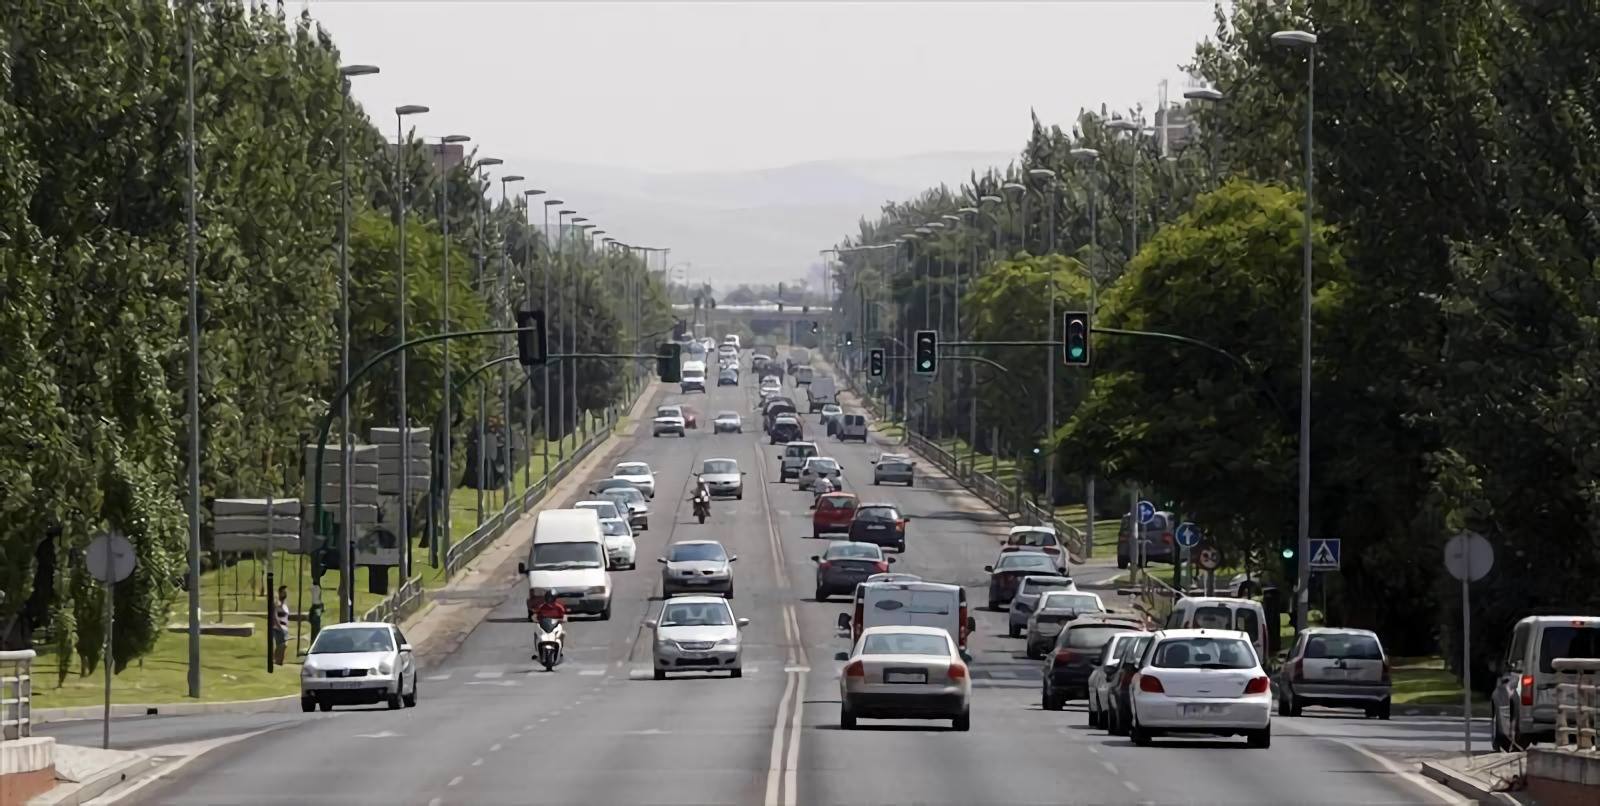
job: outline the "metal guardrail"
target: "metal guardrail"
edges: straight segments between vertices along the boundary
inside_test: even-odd
[[[1134,565],[1131,572],[1136,590],[1137,607],[1143,612],[1146,617],[1158,625],[1165,622],[1172,609],[1173,603],[1187,594],[1180,591],[1151,574],[1144,568]]]
[[[1552,665],[1557,674],[1556,699],[1557,710],[1555,736],[1557,748],[1582,752],[1600,753],[1600,742],[1597,738],[1597,731],[1600,727],[1600,660],[1557,658]]]
[[[0,651],[0,741],[30,738],[32,734],[31,707],[31,666],[36,656],[33,650]]]
[[[399,623],[420,607],[424,598],[424,586],[421,576],[412,576],[393,593],[385,597],[363,614],[362,621],[377,621],[393,623]]]

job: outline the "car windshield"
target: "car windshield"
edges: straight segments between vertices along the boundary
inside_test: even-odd
[[[1084,650],[1099,649],[1111,638],[1118,634],[1135,631],[1137,629],[1130,626],[1100,625],[1084,625],[1064,630],[1060,645],[1066,648]]]
[[[1543,633],[1540,652],[1540,672],[1547,673],[1554,673],[1553,660],[1560,658],[1589,659],[1600,659],[1600,624],[1586,626],[1565,626],[1547,627]]]
[[[627,522],[618,518],[607,518],[600,521],[604,536],[625,536],[631,534]]]
[[[835,496],[825,495],[818,502],[818,510],[849,510],[855,508],[855,499],[847,496]]]
[[[1307,641],[1304,654],[1304,658],[1313,659],[1382,660],[1383,654],[1376,638],[1370,635],[1355,633],[1321,633],[1310,636]]]
[[[1257,662],[1253,649],[1248,642],[1235,638],[1201,636],[1203,637],[1176,638],[1164,640],[1157,646],[1150,665],[1162,668],[1244,669],[1255,667]]]
[[[1054,568],[1054,561],[1050,556],[1029,552],[1031,553],[1012,553],[1004,555],[996,566],[997,570],[1010,570],[1044,568]]]
[[[703,463],[702,468],[702,474],[735,474],[739,472],[737,462],[732,460],[708,460]]]
[[[616,502],[610,501],[602,501],[600,502],[580,502],[576,508],[596,511],[597,516],[603,520],[611,518],[616,518],[621,516]]]
[[[942,635],[915,633],[882,633],[865,636],[863,645],[860,655],[906,655],[949,656],[948,639]]]
[[[856,515],[856,519],[868,522],[891,522],[900,520],[898,510],[890,507],[870,506],[861,508]]]
[[[814,456],[816,452],[816,448],[811,445],[791,445],[786,448],[786,456],[793,458],[801,458]]]
[[[682,417],[682,410],[674,407],[664,407],[658,409],[656,413],[656,417]]]
[[[707,561],[724,561],[727,556],[721,544],[711,543],[681,543],[672,545],[668,558],[670,562]]]
[[[624,463],[616,466],[613,475],[618,477],[625,476],[649,476],[651,471],[648,465],[643,463]]]
[[[827,551],[827,559],[879,559],[883,556],[878,546],[866,543],[845,543],[832,546]]]
[[[738,420],[739,416],[737,413],[725,411],[717,414],[715,419],[720,420]]]
[[[548,542],[533,545],[531,568],[538,570],[554,570],[604,567],[604,558],[599,544],[591,542]]]
[[[710,626],[728,626],[734,623],[728,605],[724,602],[701,603],[697,602],[669,602],[664,606],[659,622],[660,627]]]
[[[310,654],[334,654],[393,651],[394,647],[390,628],[385,627],[353,627],[338,629],[327,629],[320,633],[309,650]]]
[[[1101,602],[1094,594],[1088,594],[1057,592],[1051,592],[1042,597],[1040,604],[1040,610],[1073,610],[1080,611],[1101,609]]]
[[[603,496],[623,503],[624,506],[635,503],[643,504],[646,500],[643,494],[635,488],[628,487],[626,488],[614,488],[604,491]]]
[[[1056,546],[1058,542],[1054,533],[1036,530],[1015,533],[1009,536],[1008,545],[1042,547]]]
[[[837,470],[839,466],[835,460],[831,459],[819,459],[813,458],[808,463],[808,467],[815,471],[830,471]]]

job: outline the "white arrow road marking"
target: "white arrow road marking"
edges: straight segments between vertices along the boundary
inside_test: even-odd
[[[480,685],[506,687],[514,687],[520,685],[519,681],[509,680],[494,680],[492,681],[470,681],[465,685]]]
[[[378,739],[399,737],[403,735],[386,729],[377,733],[365,734],[357,734],[356,738]]]

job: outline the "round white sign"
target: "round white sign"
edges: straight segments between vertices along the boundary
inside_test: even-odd
[[[85,554],[86,567],[91,576],[102,583],[114,584],[124,580],[133,572],[136,562],[135,554],[130,542],[121,533],[111,532],[99,535],[92,539]]]
[[[1465,532],[1451,538],[1446,544],[1444,551],[1444,558],[1447,571],[1457,580],[1477,581],[1487,575],[1494,565],[1494,552],[1491,545],[1482,535],[1472,532]]]

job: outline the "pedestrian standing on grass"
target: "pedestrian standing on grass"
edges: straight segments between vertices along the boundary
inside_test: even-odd
[[[288,587],[285,585],[278,588],[276,600],[273,604],[270,616],[270,629],[273,646],[273,653],[275,665],[284,666],[289,628],[290,612],[288,601]]]

